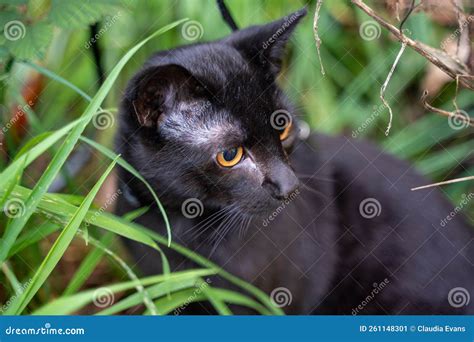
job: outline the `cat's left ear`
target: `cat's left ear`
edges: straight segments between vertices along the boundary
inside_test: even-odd
[[[125,99],[131,107],[130,111],[134,113],[139,125],[152,128],[156,128],[163,116],[169,113],[179,102],[190,101],[196,98],[203,96],[204,89],[196,78],[185,68],[179,65],[173,64],[151,66],[140,71],[131,81],[132,86],[128,90]]]
[[[257,63],[261,67],[267,67],[276,74],[280,71],[284,49],[289,38],[300,20],[305,16],[307,12],[306,7],[287,16],[268,24],[257,26],[252,26],[236,32],[223,41],[229,43],[242,53],[246,57],[250,63]]]

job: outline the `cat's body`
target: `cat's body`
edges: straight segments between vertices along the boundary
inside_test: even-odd
[[[367,144],[349,139],[314,135],[303,141],[299,140],[297,132],[281,143],[269,122],[270,114],[282,108],[291,111],[291,107],[274,83],[277,51],[271,51],[272,47],[249,55],[241,42],[257,35],[260,42],[265,41],[281,26],[287,29],[276,38],[286,39],[289,29],[302,15],[298,13],[296,19],[276,22],[261,28],[251,28],[221,43],[194,46],[158,54],[149,61],[146,68],[131,83],[122,107],[121,131],[117,141],[118,150],[156,189],[169,215],[175,241],[207,257],[228,271],[254,284],[267,293],[286,291],[292,298],[282,308],[289,314],[413,314],[474,313],[474,304],[458,307],[452,300],[451,289],[460,288],[474,295],[474,231],[465,222],[460,213],[441,225],[453,209],[437,188],[414,192],[410,188],[428,183],[408,165]],[[121,186],[126,195],[119,198],[118,213],[123,214],[140,206],[152,203],[152,198],[141,183],[125,172],[120,172]],[[139,265],[147,274],[161,272],[160,255],[139,244],[127,242]],[[242,145],[247,154],[236,166],[223,168],[213,162],[214,154],[234,144]],[[165,235],[166,231],[159,210],[154,208],[136,221]],[[203,203],[203,214],[195,219],[183,214],[182,204],[187,200],[197,198]],[[168,253],[172,270],[196,267],[177,253]],[[229,207],[239,214],[221,224],[226,215],[219,216]],[[212,285],[226,287],[231,285],[216,277]],[[156,72],[164,86],[147,76]],[[225,143],[214,151],[224,139],[234,139],[232,144]],[[197,305],[194,309],[206,313],[208,308]],[[264,70],[262,77],[258,77],[258,67]]]

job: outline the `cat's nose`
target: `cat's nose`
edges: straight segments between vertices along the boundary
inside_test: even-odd
[[[273,166],[271,172],[264,181],[262,185],[267,192],[274,198],[278,200],[283,200],[289,197],[290,194],[297,190],[299,184],[299,180],[289,166],[282,163],[277,166]]]

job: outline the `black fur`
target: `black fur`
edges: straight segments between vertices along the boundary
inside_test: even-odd
[[[303,141],[298,138],[297,119],[290,136],[282,145],[277,131],[270,123],[272,113],[281,109],[294,114],[294,109],[274,81],[281,66],[282,51],[291,32],[304,14],[303,10],[275,22],[238,31],[221,41],[182,47],[156,54],[130,82],[121,107],[121,125],[116,148],[155,188],[169,215],[175,241],[211,259],[232,273],[254,284],[269,294],[277,287],[287,288],[292,294],[291,304],[283,308],[289,314],[457,314],[474,313],[474,303],[457,308],[448,302],[448,294],[453,288],[462,287],[474,296],[474,232],[459,213],[445,225],[440,223],[454,208],[437,189],[413,192],[409,188],[428,183],[409,164],[388,155],[369,144],[342,137],[331,137],[315,134]],[[120,174],[121,187],[133,196],[121,196],[118,213],[123,214],[140,206],[153,204],[152,198],[140,182],[122,170]],[[144,273],[161,272],[159,255],[142,245],[128,242],[131,251]],[[215,155],[219,150],[241,145],[247,150],[247,158],[232,169],[224,169],[216,164]],[[159,212],[155,207],[136,221],[165,235],[165,229]],[[199,198],[205,210],[201,217],[190,219],[183,216],[181,206],[188,198]],[[231,205],[236,215],[233,220],[218,219],[205,230],[199,223]],[[194,267],[193,263],[171,251],[169,255],[173,270]],[[221,136],[209,129],[209,136],[195,136],[213,125],[230,130]],[[362,215],[360,205],[368,200],[381,207]],[[213,286],[231,286],[221,279],[214,279]],[[204,313],[208,312],[205,306],[197,306]],[[288,197],[283,203],[278,194]]]

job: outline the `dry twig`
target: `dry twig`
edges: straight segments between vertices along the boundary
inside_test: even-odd
[[[380,98],[385,106],[388,108],[389,112],[389,122],[387,128],[385,132],[385,134],[387,137],[389,133],[392,125],[393,115],[392,109],[388,103],[385,98],[385,92],[389,82],[399,61],[401,56],[403,53],[406,47],[406,43],[402,41],[402,45],[400,50],[397,56],[387,77],[384,83],[381,88],[380,93]]]
[[[316,45],[317,53],[319,59],[321,72],[324,77],[325,73],[325,72],[320,52],[321,40],[319,36],[318,30],[319,14],[321,8],[322,2],[322,0],[318,0],[317,3],[315,11],[313,23],[313,27],[314,37]]]
[[[464,122],[468,125],[472,127],[474,127],[474,123],[472,119],[461,114],[458,113],[461,111],[456,110],[456,112],[451,112],[437,108],[432,106],[427,102],[428,92],[425,90],[422,96],[421,100],[424,107],[428,110],[447,117],[449,118],[453,118],[458,119]]]
[[[353,4],[360,8],[363,11],[392,33],[398,40],[410,47],[423,56],[454,79],[459,76],[464,76],[459,78],[461,85],[469,89],[474,90],[474,80],[466,76],[470,76],[470,72],[468,67],[463,62],[456,58],[454,58],[442,51],[431,47],[421,42],[412,39],[408,37],[400,30],[382,18],[361,0],[351,0]]]
[[[456,183],[470,180],[474,180],[474,176],[468,176],[466,177],[465,177],[454,179],[436,183],[426,185],[417,187],[410,189],[413,191],[424,189],[432,187],[444,185]]]

